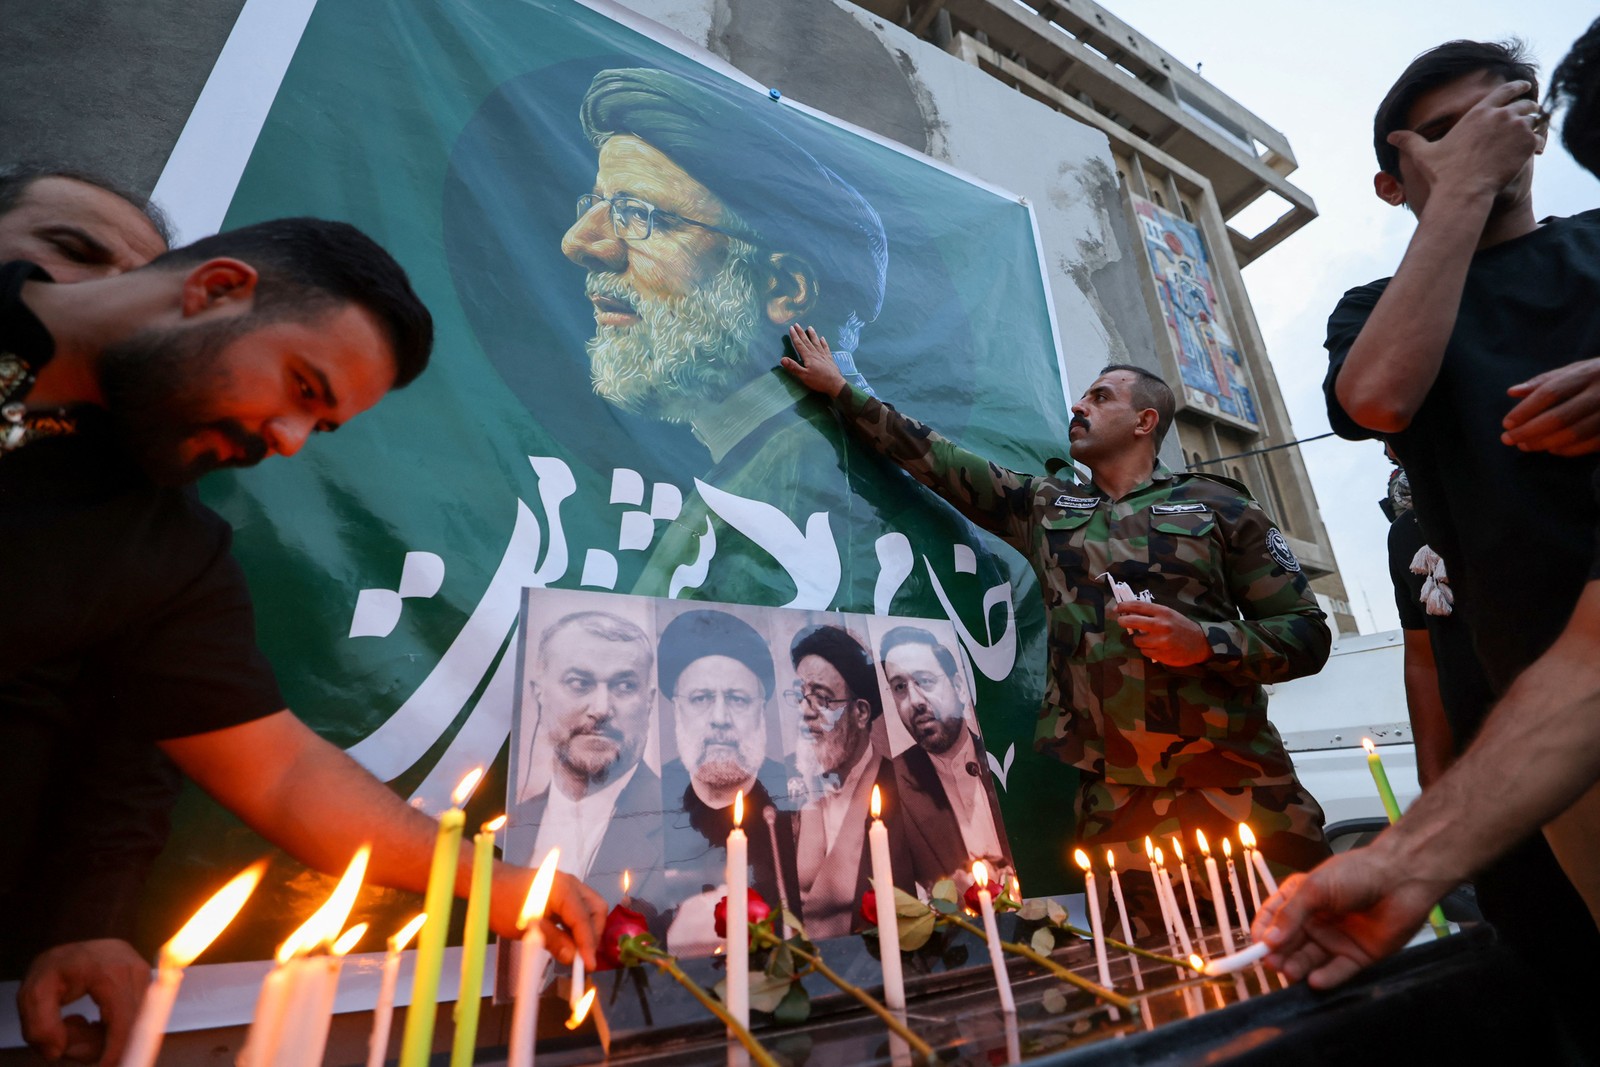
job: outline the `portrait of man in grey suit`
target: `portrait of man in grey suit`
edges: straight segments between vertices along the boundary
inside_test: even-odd
[[[881,664],[898,717],[915,743],[894,758],[902,827],[915,867],[915,880],[926,888],[933,881],[969,870],[974,859],[983,859],[993,870],[1010,871],[1013,863],[981,739],[969,723],[970,689],[955,655],[929,631],[915,626],[898,626],[885,633],[880,643]]]

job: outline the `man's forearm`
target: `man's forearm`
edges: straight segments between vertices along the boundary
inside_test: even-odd
[[[1466,877],[1561,812],[1600,779],[1600,583],[1590,581],[1566,630],[1551,649],[1518,678],[1463,757],[1413,804],[1403,820],[1373,843],[1407,859],[1421,877],[1447,885]]]
[[[1397,432],[1407,427],[1436,380],[1457,316],[1466,275],[1493,201],[1492,191],[1455,192],[1441,188],[1430,201],[1403,259],[1341,366],[1335,386],[1339,403],[1357,424],[1380,433]]]

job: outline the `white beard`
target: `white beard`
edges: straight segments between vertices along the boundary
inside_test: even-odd
[[[625,410],[654,416],[670,422],[684,422],[698,405],[684,401],[719,400],[754,376],[757,366],[751,350],[765,321],[761,311],[754,248],[745,251],[736,245],[712,282],[683,297],[650,299],[641,297],[614,274],[590,273],[586,292],[623,301],[633,306],[641,321],[629,326],[600,325],[586,347],[590,359],[592,384],[596,394]]]

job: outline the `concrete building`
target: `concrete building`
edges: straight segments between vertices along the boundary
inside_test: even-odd
[[[1286,137],[1099,4],[1085,0],[859,0],[859,6],[898,24],[1032,99],[1105,133],[1116,161],[1123,208],[1133,243],[1142,235],[1148,255],[1137,257],[1161,372],[1179,392],[1178,439],[1184,464],[1244,481],[1278,520],[1339,631],[1353,634],[1357,628],[1300,451],[1283,445],[1296,440],[1240,271],[1317,216],[1312,198],[1287,179],[1298,166]],[[1269,202],[1282,209],[1263,226],[1245,227],[1239,217],[1259,218]]]

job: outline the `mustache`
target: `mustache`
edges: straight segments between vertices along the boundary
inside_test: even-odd
[[[639,297],[637,292],[616,273],[590,272],[587,276],[585,284],[585,296],[592,298],[597,296],[626,304],[630,309],[637,310]]]
[[[236,466],[252,466],[261,462],[268,454],[268,447],[263,438],[246,430],[237,420],[222,420],[211,424],[210,428],[222,435],[243,454],[240,458],[230,460],[227,465]]]
[[[1090,430],[1090,424],[1088,419],[1081,416],[1073,416],[1069,423],[1069,430],[1075,426],[1080,426],[1086,430]]]

